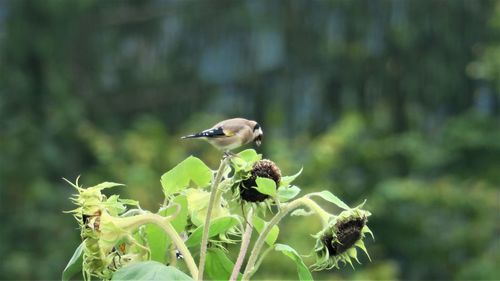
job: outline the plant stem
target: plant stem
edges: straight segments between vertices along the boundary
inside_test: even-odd
[[[313,200],[308,197],[304,197],[299,200],[301,200],[301,204],[306,206],[318,216],[320,217],[322,224],[323,227],[327,226],[329,222],[331,215],[322,208]]]
[[[255,243],[245,269],[242,279],[242,281],[248,280],[254,273],[256,268],[255,264],[266,239],[273,226],[277,224],[291,211],[302,205],[306,206],[316,213],[321,219],[323,223],[328,221],[329,214],[313,201],[306,196],[303,196],[287,204],[283,204],[281,208],[278,212],[266,225],[264,229],[259,237]]]
[[[207,246],[208,242],[208,237],[210,225],[211,215],[213,207],[217,201],[218,187],[225,169],[227,165],[228,157],[222,160],[218,170],[212,183],[210,197],[208,204],[204,227],[201,244],[199,265],[198,268],[198,273],[197,280],[201,281],[203,280],[203,276],[206,259]]]
[[[243,275],[242,280],[248,280],[251,276],[252,272],[254,271],[254,267],[256,260],[265,241],[265,239],[271,230],[273,226],[277,224],[288,212],[286,207],[284,207],[267,223],[264,229],[255,243],[248,261]]]
[[[270,251],[273,250],[275,245],[273,245],[264,250],[262,254],[260,256],[256,263],[255,262],[254,268],[252,272],[252,274],[258,269],[265,258]]]
[[[165,218],[159,215],[151,214],[150,221],[151,221],[161,227],[167,234],[171,239],[174,244],[183,256],[187,266],[193,279],[196,279],[198,276],[198,270],[195,262],[190,252],[186,246],[183,240],[169,222],[165,220]]]
[[[170,248],[170,261],[168,265],[171,266],[176,266],[177,262],[176,248],[173,243],[172,245],[171,243]]]
[[[242,237],[242,240],[239,254],[237,258],[237,260],[234,266],[230,279],[230,281],[234,281],[237,280],[238,274],[243,263],[250,241],[252,233],[253,227],[250,222],[252,218],[253,214],[253,209],[252,207],[247,215],[245,232]]]

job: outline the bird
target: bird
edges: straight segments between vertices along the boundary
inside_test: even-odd
[[[233,118],[231,119],[223,120],[210,128],[197,133],[184,136],[180,139],[188,139],[197,138],[204,139],[218,149],[228,153],[232,150],[251,142],[255,142],[257,146],[261,145],[263,135],[263,131],[258,122],[242,118]]]

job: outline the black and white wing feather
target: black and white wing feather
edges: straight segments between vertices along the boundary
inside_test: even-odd
[[[214,138],[227,136],[223,128],[221,127],[215,127],[217,128],[212,128],[201,132],[199,133],[189,135],[181,137],[181,139],[196,138]]]

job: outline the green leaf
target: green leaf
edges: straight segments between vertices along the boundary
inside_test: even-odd
[[[190,181],[192,181],[199,187],[203,187],[208,186],[212,178],[212,172],[209,167],[204,164],[200,159],[193,156],[190,156],[179,164],[169,171],[162,175],[161,182],[165,195],[168,196],[177,192],[189,186]]]
[[[279,227],[276,225],[274,225],[268,235],[265,239],[265,242],[270,246],[272,246],[276,241],[278,237],[279,233]],[[264,229],[267,223],[262,219],[257,216],[254,216],[252,221],[253,225],[258,232],[261,233]]]
[[[260,193],[268,195],[272,197],[275,197],[277,192],[276,187],[276,183],[271,179],[261,177],[257,177],[256,180],[257,188],[256,188]]]
[[[171,222],[172,226],[174,227],[176,231],[180,233],[180,232],[184,231],[185,228],[187,224],[188,214],[188,207],[187,196],[185,195],[178,195],[172,200],[173,204],[178,204],[179,207],[174,207],[167,209],[166,217],[167,216],[174,214],[178,209],[179,211],[176,216]]]
[[[189,213],[191,222],[197,227],[204,224],[208,209],[208,205],[210,198],[210,192],[199,189],[189,188],[185,190],[186,197],[187,195],[188,209]],[[225,200],[221,199],[221,204],[214,205],[211,214],[211,219],[216,219],[214,218],[229,216],[230,212],[228,208],[224,207],[222,203]]]
[[[363,251],[367,256],[370,261],[371,261],[371,258],[366,248],[362,239],[358,240],[355,244],[355,246],[356,246],[362,250],[363,250]]]
[[[121,268],[114,273],[111,280],[166,280],[193,280],[192,278],[176,268],[171,266],[166,266],[158,262],[152,261],[146,261],[137,263]]]
[[[124,184],[117,183],[111,182],[103,182],[99,184],[92,187],[88,187],[91,188],[101,190],[118,186],[124,186]]]
[[[364,206],[367,201],[365,198],[364,201],[362,203],[355,207],[355,209],[360,209]]]
[[[229,280],[231,276],[232,271],[234,267],[234,263],[230,260],[222,250],[218,248],[208,249],[206,260],[206,264],[205,269],[210,279],[215,280]],[[240,279],[242,274],[239,274]]]
[[[351,208],[336,196],[331,193],[332,192],[326,191],[320,191],[322,192],[318,192],[310,194],[310,196],[318,196],[322,198],[327,201],[328,201],[334,204],[343,209],[348,210]]]
[[[236,216],[227,216],[225,217],[220,217],[215,219],[211,221],[209,231],[209,237],[212,237],[221,233],[223,233],[240,223]],[[204,226],[199,226],[189,237],[185,243],[187,247],[199,246],[201,242]]]
[[[256,162],[261,159],[262,156],[259,154],[253,149],[247,149],[243,151],[242,150],[239,154],[238,152],[238,157],[247,162],[249,162],[252,164]]]
[[[146,234],[146,238],[151,251],[151,259],[158,262],[162,263],[166,263],[166,258],[171,242],[170,238],[161,228],[156,225],[152,224],[148,224],[145,229]],[[187,200],[185,195],[179,195],[172,199],[173,205],[178,205],[179,207],[173,206],[159,211],[159,214],[166,217],[175,213],[179,210],[176,216],[171,223],[177,232],[183,231],[187,223],[188,212],[187,207]]]
[[[283,186],[287,187],[289,185],[302,173],[303,169],[302,167],[297,173],[291,176],[284,176],[282,177],[280,182],[280,186]]]
[[[290,200],[296,197],[300,192],[301,191],[299,187],[295,186],[280,186],[278,189],[277,193],[279,201],[281,202],[285,202]]]
[[[369,233],[371,235],[372,239],[376,239],[374,237],[374,235],[370,228],[366,225],[365,225],[362,230],[362,233]]]
[[[236,171],[247,171],[251,170],[254,164],[262,158],[262,155],[257,153],[254,149],[249,149],[239,152],[237,157],[231,157],[231,161],[232,161],[235,167]]]
[[[357,257],[357,251],[355,247],[352,247],[347,250],[347,254],[352,258],[356,260],[359,263],[357,264],[361,264]]]
[[[166,256],[168,252],[168,248],[171,242],[169,237],[165,233],[159,226],[153,224],[149,224],[145,227],[146,239],[148,242],[149,247],[151,251],[151,258],[153,261],[157,261],[161,263],[166,263]]]
[[[122,213],[127,209],[125,205],[121,202],[121,199],[119,202],[119,196],[117,195],[111,195],[103,204],[111,215],[115,216]]]
[[[69,279],[79,272],[82,273],[83,253],[84,242],[82,242],[77,248],[63,271],[62,276],[62,280],[64,281],[71,280]]]
[[[296,250],[289,246],[284,244],[276,244],[275,246],[275,250],[281,252],[295,262],[297,269],[299,280],[313,280],[313,278],[309,270],[305,264],[304,263],[301,257],[296,251]]]

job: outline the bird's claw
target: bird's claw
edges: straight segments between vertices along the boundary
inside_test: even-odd
[[[229,151],[224,151],[223,155],[223,159],[225,159],[233,157],[238,157],[238,155],[233,152]]]

